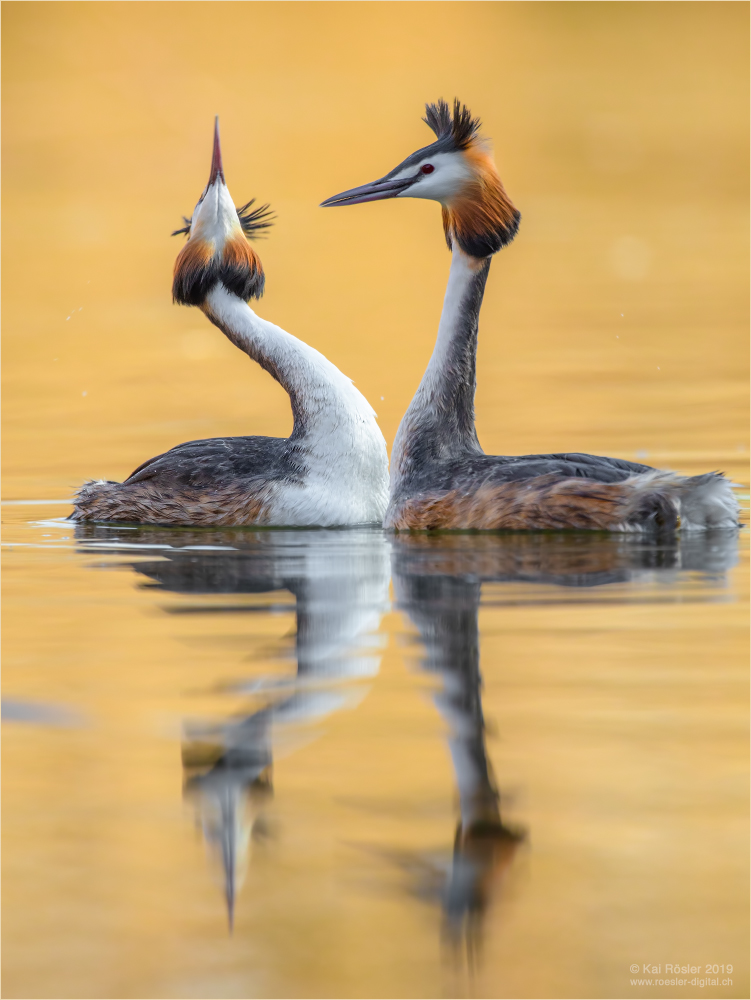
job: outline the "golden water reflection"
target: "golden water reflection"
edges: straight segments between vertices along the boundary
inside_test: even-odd
[[[5,733],[11,762],[24,745],[27,774],[37,774],[36,837],[23,850],[17,840],[32,820],[17,766],[11,770],[9,842],[15,856],[37,856],[38,873],[8,869],[5,899],[20,891],[39,894],[48,874],[75,876],[64,906],[77,916],[73,926],[40,925],[71,944],[86,926],[94,970],[72,974],[73,954],[21,977],[39,995],[54,995],[48,975],[79,983],[70,993],[88,996],[92,980],[105,995],[194,995],[186,984],[196,976],[204,995],[574,995],[617,995],[625,954],[683,953],[692,937],[736,965],[736,985],[746,976],[740,921],[730,936],[712,923],[733,910],[741,799],[733,798],[733,663],[724,658],[713,623],[737,606],[739,540],[735,533],[719,532],[653,541],[581,533],[390,537],[377,530],[314,531],[188,530],[17,520],[13,555],[75,560],[77,575],[97,574],[105,590],[122,578],[142,609],[157,629],[152,640],[139,644],[147,677],[157,666],[160,695],[133,692],[126,677],[112,679],[120,723],[100,694],[102,649],[93,672],[80,665],[77,697],[57,698],[80,712],[78,725],[54,731],[44,714],[26,730]],[[156,903],[160,911],[161,966],[126,974],[121,961],[141,950],[134,928],[113,940],[103,914],[141,921]],[[49,823],[66,829],[67,861],[41,860]],[[72,761],[99,761],[84,793],[71,794]],[[111,785],[118,789],[115,827],[96,818]],[[157,867],[139,854],[135,832],[148,825]],[[165,699],[179,709],[174,737],[164,729]],[[131,743],[124,766],[110,743],[118,732]],[[154,747],[181,744],[154,773]],[[562,966],[560,936],[583,951]],[[689,871],[694,905],[676,904]],[[209,854],[186,850],[192,825]],[[58,792],[45,777],[54,745]],[[16,907],[9,933],[27,934]],[[16,680],[17,692],[33,704],[34,689]],[[98,962],[113,950],[121,956],[103,972]],[[54,676],[47,671],[47,702],[53,702]],[[374,969],[371,948],[385,964]]]

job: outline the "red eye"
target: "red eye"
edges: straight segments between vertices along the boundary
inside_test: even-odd
[[[424,164],[420,169],[421,173],[426,174],[432,173],[435,169],[433,165],[429,164]]]

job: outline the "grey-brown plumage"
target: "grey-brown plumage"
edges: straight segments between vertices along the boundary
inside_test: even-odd
[[[189,524],[205,525],[262,524],[267,510],[277,488],[299,482],[305,470],[305,458],[289,439],[250,436],[199,440],[184,443],[143,463],[123,482],[89,481],[79,490],[72,519],[182,525]]]

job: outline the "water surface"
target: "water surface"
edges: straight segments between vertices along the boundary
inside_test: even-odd
[[[6,994],[20,996],[83,996],[617,996],[629,991],[631,962],[701,961],[734,964],[732,997],[745,990],[746,686],[742,655],[747,545],[730,531],[652,541],[579,533],[393,537],[376,530],[266,531],[74,525],[55,516],[60,508],[6,506],[7,572],[17,601],[42,608],[36,633],[5,673],[5,873]]]

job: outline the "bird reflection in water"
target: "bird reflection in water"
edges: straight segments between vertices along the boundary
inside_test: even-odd
[[[236,894],[244,879],[249,858],[251,840],[261,840],[267,831],[264,808],[273,794],[271,730],[272,710],[267,708],[221,726],[186,724],[182,753],[185,795],[194,802],[197,817],[208,845],[221,862],[229,928],[233,930]]]
[[[508,824],[502,816],[501,801],[486,748],[478,621],[483,583],[510,584],[501,590],[500,603],[525,603],[534,597],[527,584],[589,589],[604,596],[608,585],[640,580],[673,583],[680,572],[691,571],[717,579],[736,562],[737,536],[732,530],[672,536],[656,541],[588,533],[445,534],[399,534],[391,543],[395,603],[417,629],[424,652],[422,667],[442,682],[434,701],[447,726],[449,746],[458,794],[459,812],[451,864],[442,870],[424,857],[380,850],[375,852],[410,874],[413,894],[441,901],[444,937],[456,959],[465,951],[469,969],[474,967],[482,941],[483,922],[492,901],[506,881],[527,832]],[[424,891],[430,882],[434,891]]]
[[[261,708],[222,720],[193,720],[185,723],[182,751],[185,794],[193,802],[206,842],[221,862],[229,923],[232,930],[237,893],[244,879],[252,844],[268,834],[265,810],[273,793],[272,774],[275,741],[279,733],[293,726],[309,725],[359,700],[365,690],[347,683],[376,676],[380,663],[378,627],[387,605],[390,572],[388,542],[382,532],[368,529],[283,531],[164,529],[148,526],[123,531],[113,527],[80,524],[77,528],[77,540],[122,554],[117,544],[158,549],[159,561],[135,561],[131,567],[160,590],[193,595],[252,595],[289,591],[295,603],[281,608],[296,611],[294,656],[297,668],[293,676],[252,677],[224,688],[230,693],[250,696]],[[167,610],[175,614],[270,613],[280,605],[242,603],[201,605],[185,603]]]
[[[80,523],[75,534],[85,550],[123,554],[120,544],[158,553],[159,560],[133,562],[132,568],[161,590],[192,595],[291,593],[296,617],[294,676],[252,677],[230,689],[256,699],[256,709],[227,719],[186,723],[183,746],[184,788],[194,803],[205,838],[221,860],[230,927],[252,842],[264,837],[277,734],[284,726],[316,721],[351,703],[353,687],[342,682],[373,677],[380,666],[377,631],[387,603],[390,551],[396,604],[414,624],[424,649],[423,667],[442,682],[435,703],[446,723],[460,811],[449,865],[436,864],[427,854],[365,848],[409,874],[411,894],[440,903],[445,938],[455,956],[465,950],[470,967],[477,957],[485,918],[510,873],[527,832],[507,823],[487,752],[479,648],[478,613],[484,584],[494,584],[492,605],[564,602],[564,589],[584,592],[576,600],[607,601],[610,585],[655,582],[658,589],[635,587],[617,600],[691,600],[685,582],[719,582],[738,557],[736,532],[719,531],[651,540],[593,533],[425,534],[388,535],[376,530],[283,531],[164,529],[149,526],[127,529]],[[281,605],[242,603],[186,604],[167,609],[177,614],[270,612]],[[682,579],[683,585],[659,592],[659,583],[674,584]]]

